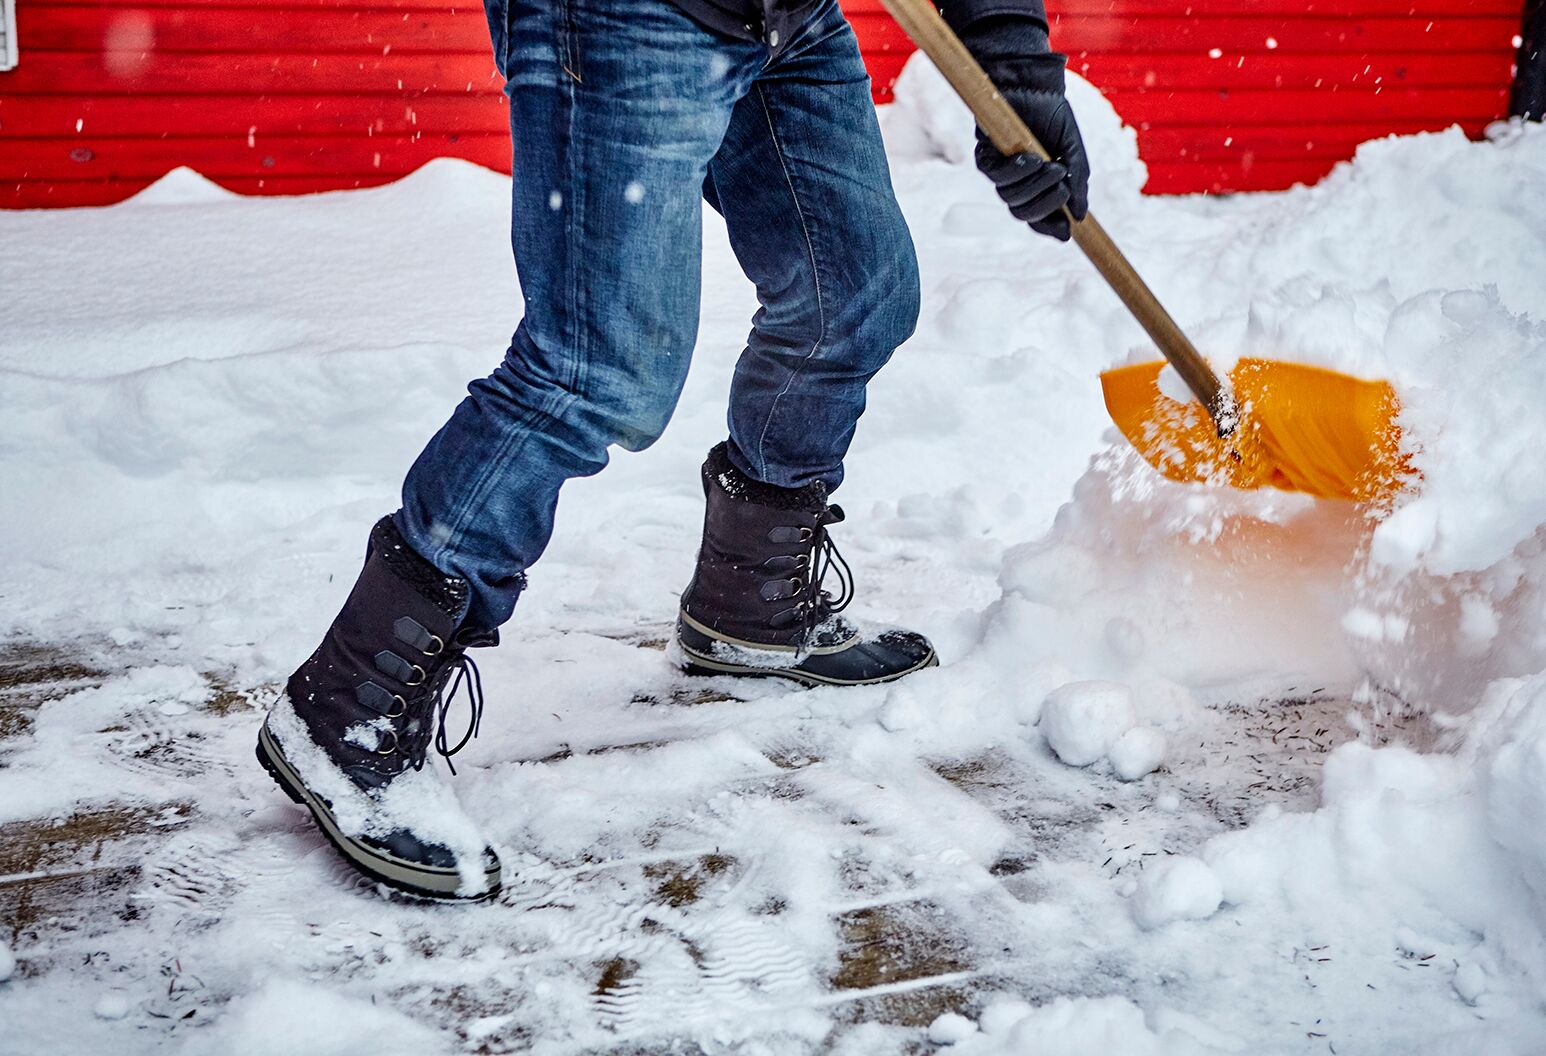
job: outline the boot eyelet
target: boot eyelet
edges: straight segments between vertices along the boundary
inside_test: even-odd
[[[406,700],[400,695],[393,694],[392,697],[393,704],[391,710],[385,713],[385,717],[392,719],[400,717],[406,712],[407,704]]]
[[[810,542],[814,537],[814,530],[807,527],[801,527],[800,530],[799,540],[801,543]]]
[[[375,754],[383,756],[389,756],[394,754],[398,751],[399,743],[396,732],[392,730],[385,731],[390,737],[390,744],[385,747],[377,747]]]
[[[810,563],[810,558],[809,554],[803,553],[798,557],[797,565],[797,569],[803,570],[809,567]]]
[[[412,678],[405,680],[404,684],[410,687],[416,687],[424,684],[427,678],[427,674],[421,666],[417,665],[410,665],[414,673],[416,673],[416,678]]]
[[[445,643],[439,636],[431,634],[432,648],[420,650],[424,655],[432,657],[440,654],[444,651]]]

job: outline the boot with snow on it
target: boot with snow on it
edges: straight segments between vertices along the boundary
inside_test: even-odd
[[[293,674],[259,732],[257,759],[292,800],[308,808],[325,835],[356,870],[383,884],[425,898],[475,901],[493,897],[500,888],[501,864],[426,760],[431,742],[447,760],[476,735],[482,708],[481,683],[466,647],[495,644],[498,635],[456,626],[466,605],[468,582],[441,573],[408,546],[388,517],[372,529],[365,565],[346,603],[313,655]],[[459,743],[448,748],[444,722],[451,701],[464,683],[472,709],[471,725]]]
[[[691,674],[778,677],[812,685],[861,685],[887,682],[938,663],[933,646],[921,634],[897,629],[864,630],[840,614],[852,597],[852,575],[828,534],[828,526],[843,521],[842,508],[827,504],[825,487],[819,482],[797,489],[780,488],[751,479],[732,466],[723,442],[711,451],[701,473],[708,506],[695,576],[683,595],[674,641],[684,670]],[[821,588],[828,571],[834,571],[842,586],[837,599]]]

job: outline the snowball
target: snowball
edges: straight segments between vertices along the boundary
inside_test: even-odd
[[[1106,755],[1116,741],[1136,723],[1130,688],[1120,683],[1101,681],[1082,681],[1065,684],[1048,695],[1043,704],[1039,727],[1051,748],[1062,762],[1075,766],[1089,765]]]
[[[130,1003],[127,995],[119,991],[110,991],[97,1000],[92,1013],[99,1018],[106,1020],[120,1020],[126,1017],[130,1009]]]
[[[1179,811],[1181,807],[1181,801],[1179,796],[1173,792],[1166,792],[1159,795],[1156,799],[1156,806],[1161,810],[1173,813]]]
[[[977,1027],[973,1021],[957,1013],[945,1013],[936,1018],[928,1028],[927,1037],[932,1043],[942,1045],[959,1043],[977,1033]]]
[[[1132,899],[1133,918],[1144,930],[1153,930],[1175,921],[1204,919],[1216,912],[1222,902],[1223,891],[1220,879],[1206,863],[1196,857],[1179,856],[1165,859],[1144,871]]]
[[[1135,781],[1158,769],[1163,762],[1167,745],[1165,737],[1159,731],[1144,727],[1134,727],[1119,737],[1109,752],[1109,757],[1116,775],[1123,781]]]
[[[14,973],[16,966],[15,958],[8,946],[0,940],[0,984],[10,979]]]

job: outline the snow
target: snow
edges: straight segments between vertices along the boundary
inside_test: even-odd
[[[931,1041],[959,1053],[1462,1052],[1535,1056],[1546,1036],[1546,486],[1540,401],[1546,390],[1546,129],[1505,127],[1481,144],[1452,131],[1374,141],[1317,187],[1231,199],[1145,199],[1133,135],[1086,83],[1070,86],[1094,164],[1093,208],[1210,359],[1273,355],[1392,380],[1419,485],[1387,511],[1167,484],[1124,447],[1104,416],[1097,372],[1153,353],[1080,254],[1013,225],[970,163],[971,120],[926,63],[910,63],[883,118],[897,187],[920,250],[926,309],[918,334],[875,381],[839,498],[850,514],[837,539],[859,576],[858,617],[929,632],[943,664],[892,686],[846,690],[679,680],[661,650],[697,546],[702,453],[722,437],[724,396],[756,297],[736,270],[721,223],[706,220],[702,338],[679,412],[659,445],[565,488],[556,537],[499,649],[479,652],[489,710],[435,816],[506,861],[505,894],[475,909],[385,900],[356,878],[251,760],[252,735],[354,581],[369,525],[393,504],[403,471],[473,378],[495,363],[521,307],[505,240],[508,181],[459,162],[437,162],[389,188],[291,199],[240,199],[183,170],[113,209],[0,214],[0,478],[5,481],[0,641],[52,649],[74,666],[24,709],[30,731],[0,742],[0,823],[40,834],[38,857],[0,887],[66,899],[16,921],[1,960],[25,965],[0,990],[0,1018],[16,1051],[703,1051],[892,1053]],[[116,836],[82,836],[70,819],[124,816]]]
[[[212,1056],[239,1051],[254,1056],[285,1056],[302,1051],[310,1056],[354,1056],[363,1052],[385,1056],[426,1056],[453,1051],[436,1032],[388,1005],[352,998],[302,979],[276,979],[266,982],[257,992],[233,1002],[224,1019],[206,1035],[195,1036],[185,1050],[189,1056],[208,1053]]]
[[[1038,1008],[1021,1001],[1003,1001],[988,1006],[981,1018],[982,1033],[964,1037],[944,1051],[962,1056],[1017,1056],[1027,1053],[1049,1056],[1106,1056],[1117,1051],[1127,1056],[1165,1056],[1201,1050],[1166,1043],[1146,1026],[1143,1011],[1131,1002],[1120,997],[1076,998],[1060,997]]]
[[[1176,921],[1205,919],[1217,911],[1223,898],[1223,887],[1218,877],[1204,861],[1190,856],[1179,856],[1166,859],[1143,873],[1132,899],[1134,920],[1145,930],[1154,930]]]
[[[370,798],[350,780],[312,739],[290,701],[286,693],[274,704],[267,722],[289,762],[304,777],[307,787],[327,801],[343,834],[385,837],[398,830],[410,831],[428,843],[446,848],[454,856],[460,876],[459,893],[467,898],[483,893],[489,885],[483,867],[484,838],[476,824],[465,814],[455,797],[455,789],[429,768],[407,770],[392,781],[385,792]]]
[[[106,994],[99,998],[93,1008],[93,1014],[98,1018],[111,1021],[122,1020],[131,1012],[131,1006],[127,996],[121,992],[114,991]]]
[[[1167,744],[1164,735],[1157,730],[1145,727],[1132,727],[1118,737],[1108,753],[1115,774],[1124,781],[1136,781],[1158,769],[1163,763]]]
[[[1070,682],[1050,693],[1042,705],[1040,728],[1048,743],[1060,760],[1072,766],[1085,766],[1103,758],[1134,725],[1135,716],[1129,688],[1119,683],[1103,681]]]

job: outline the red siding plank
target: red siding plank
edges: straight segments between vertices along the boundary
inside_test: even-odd
[[[508,132],[453,136],[385,136],[257,137],[251,145],[242,137],[200,137],[169,139],[111,139],[89,147],[68,139],[9,139],[0,155],[0,182],[66,174],[66,178],[81,180],[102,177],[139,181],[154,179],[191,158],[199,159],[198,170],[211,177],[254,177],[383,172],[401,174],[447,154],[508,171],[511,152]]]
[[[1507,86],[1435,91],[1414,88],[1366,89],[1329,92],[1310,90],[1247,90],[1225,91],[1205,89],[1177,90],[1107,90],[1106,98],[1126,121],[1136,127],[1228,127],[1236,124],[1305,126],[1310,114],[1315,125],[1378,122],[1420,122],[1426,126],[1442,127],[1455,122],[1484,122],[1497,116],[1506,104]]]
[[[414,90],[457,92],[497,89],[502,82],[489,56],[402,55],[346,57],[282,55],[173,55],[150,52],[103,57],[80,53],[34,53],[14,71],[3,75],[6,95],[55,94],[62,84],[93,85],[97,94],[200,94],[238,91],[252,95],[345,93]],[[1390,86],[1491,87],[1508,83],[1512,57],[1502,52],[1412,56],[1270,55],[1210,60],[1176,55],[1072,54],[1069,67],[1099,84],[1113,88],[1162,87],[1175,89],[1262,88],[1325,89]]]
[[[429,95],[413,98],[354,95],[184,97],[118,96],[84,99],[72,94],[0,99],[0,135],[26,137],[72,137],[88,142],[104,135],[125,137],[239,135],[257,134],[270,135],[488,133],[505,133],[509,118],[502,95],[490,92]]]

